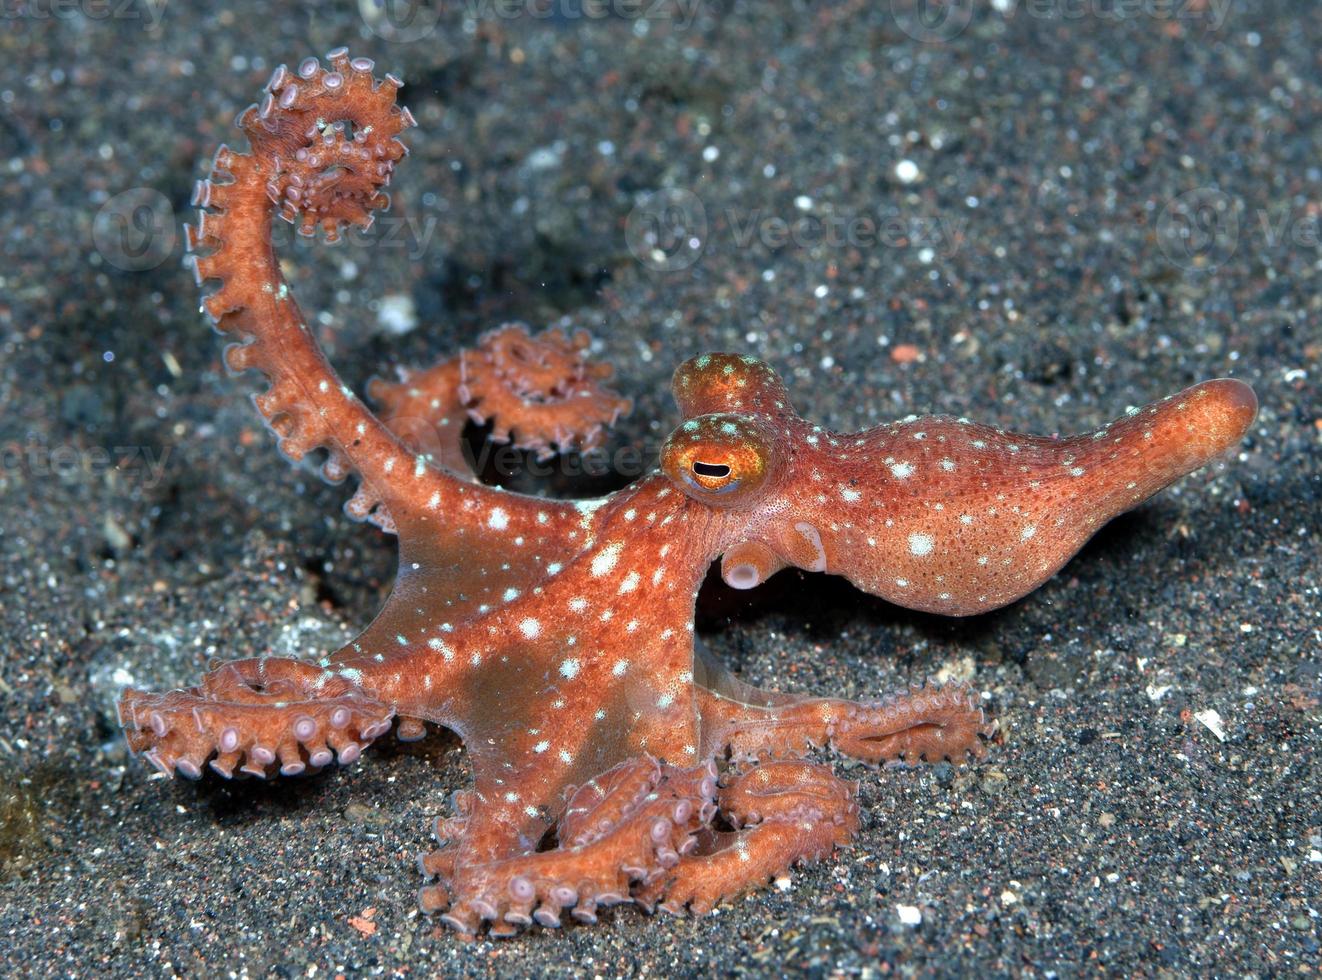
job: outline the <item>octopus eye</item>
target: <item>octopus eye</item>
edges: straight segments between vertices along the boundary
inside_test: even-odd
[[[662,451],[662,469],[690,497],[721,506],[729,506],[747,500],[765,484],[771,468],[772,438],[763,422],[742,415],[724,413],[691,418],[673,432]]]
[[[695,475],[702,478],[723,479],[729,476],[732,468],[726,464],[710,463],[696,460],[690,465]]]

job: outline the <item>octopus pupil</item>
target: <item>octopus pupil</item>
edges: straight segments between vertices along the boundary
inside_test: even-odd
[[[729,476],[731,471],[730,465],[722,464],[716,464],[699,461],[692,462],[692,469],[695,474],[699,476],[711,478],[723,478]]]

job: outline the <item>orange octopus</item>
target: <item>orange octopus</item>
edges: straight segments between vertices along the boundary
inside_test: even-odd
[[[1061,439],[1014,434],[961,419],[912,417],[855,434],[835,434],[800,418],[776,372],[754,357],[706,353],[679,366],[672,385],[682,420],[665,443],[658,470],[606,498],[576,502],[523,496],[479,483],[459,450],[465,420],[492,421],[492,436],[543,453],[592,445],[629,403],[602,386],[610,370],[585,359],[586,336],[505,327],[482,338],[477,350],[371,391],[383,409],[375,414],[335,376],[294,301],[270,246],[275,213],[333,241],[347,224],[367,226],[405,149],[397,137],[414,119],[394,102],[401,80],[339,50],[274,73],[262,101],[239,116],[252,153],[221,149],[194,199],[201,211],[188,236],[199,283],[219,282],[202,306],[233,344],[225,354],[231,368],[260,370],[271,386],[254,400],[291,460],[324,448],[326,477],[361,481],[346,510],[398,535],[399,574],[383,611],[355,641],[315,663],[262,655],[221,665],[190,689],[159,693],[125,690],[118,709],[130,746],[167,775],[294,775],[353,760],[394,725],[398,739],[422,738],[427,722],[457,731],[470,752],[475,784],[434,827],[440,846],[421,857],[421,906],[464,934],[510,935],[532,924],[559,926],[563,912],[590,923],[602,907],[625,902],[697,913],[849,842],[859,825],[855,788],[812,755],[822,748],[873,764],[978,758],[992,730],[975,695],[964,687],[923,688],[865,703],[756,690],[694,650],[694,599],[713,560],[731,587],[751,589],[785,566],[843,576],[862,589],[909,607],[957,616],[986,611],[1025,595],[1060,568],[1100,525],[1237,444],[1256,415],[1253,391],[1234,379],[1204,382],[1083,436]]]

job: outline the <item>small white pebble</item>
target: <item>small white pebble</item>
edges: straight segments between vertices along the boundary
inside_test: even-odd
[[[397,336],[408,334],[417,326],[418,319],[413,300],[408,294],[394,293],[382,297],[378,304],[377,315],[378,326],[386,333]]]
[[[1201,711],[1195,712],[1194,717],[1218,738],[1222,743],[1227,739],[1222,718],[1215,709],[1206,709]]]

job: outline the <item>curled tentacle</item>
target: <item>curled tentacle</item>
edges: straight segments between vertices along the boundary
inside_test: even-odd
[[[164,774],[199,778],[204,764],[228,779],[239,765],[241,772],[264,778],[277,762],[280,774],[289,776],[324,767],[336,758],[346,765],[356,760],[365,746],[390,729],[393,709],[363,692],[341,676],[299,661],[276,658],[232,661],[208,673],[197,687],[161,693],[125,689],[119,703],[119,716],[131,749],[142,755]]]
[[[548,330],[531,337],[523,325],[512,324],[484,334],[473,349],[422,370],[397,369],[398,381],[373,380],[367,389],[387,427],[414,453],[425,453],[435,464],[467,480],[475,480],[472,463],[464,453],[462,434],[467,420],[493,424],[492,438],[545,456],[572,448],[592,449],[601,443],[605,428],[630,409],[630,402],[599,383],[612,374],[610,366],[589,361],[585,352],[591,338],[582,330],[569,337],[559,330]]]
[[[392,74],[377,82],[369,59],[351,59],[343,48],[327,54],[328,66],[309,57],[294,72],[282,66],[274,72],[261,101],[241,113],[237,121],[250,141],[250,154],[222,146],[215,155],[210,176],[196,186],[193,202],[199,209],[196,224],[186,227],[186,240],[198,284],[219,283],[201,305],[220,331],[236,340],[225,352],[226,365],[233,371],[257,370],[267,377],[271,386],[253,399],[287,457],[296,460],[319,448],[330,451],[324,474],[335,483],[356,470],[370,488],[350,511],[393,530],[395,524],[387,510],[392,492],[385,468],[390,460],[411,454],[340,381],[315,342],[274,257],[271,230],[273,213],[298,224],[300,234],[313,235],[320,227],[329,243],[338,240],[346,226],[369,227],[375,213],[390,205],[385,189],[406,149],[397,136],[415,120],[394,101],[402,82]],[[454,490],[439,483],[437,489],[448,497]]]
[[[713,812],[717,782],[714,767],[707,765],[681,770],[668,767],[659,770],[651,759],[640,759],[617,766],[597,789],[590,790],[580,803],[594,797],[612,819],[602,823],[587,817],[583,842],[546,851],[462,867],[450,859],[446,848],[426,856],[421,861],[423,872],[442,879],[419,890],[420,905],[426,913],[443,912],[442,920],[458,931],[472,934],[486,921],[493,936],[507,936],[534,922],[554,928],[567,908],[578,921],[595,922],[598,908],[630,901],[631,889],[654,879],[679,863],[683,854],[691,852],[693,836]],[[637,788],[647,785],[651,788],[635,800]]]
[[[855,784],[839,779],[825,766],[805,761],[782,761],[761,764],[745,771],[726,774],[717,801],[722,814],[737,828],[734,832],[709,831],[703,835],[700,846],[670,870],[639,889],[635,899],[647,909],[658,906],[675,915],[687,908],[697,915],[707,912],[718,902],[761,886],[799,862],[818,860],[849,843],[859,826]]]
[[[613,373],[609,365],[589,361],[585,354],[591,337],[582,329],[569,335],[558,329],[545,330],[533,337],[522,324],[508,324],[484,335],[475,350],[462,353],[460,396],[471,417],[479,423],[493,423],[492,439],[536,452],[541,458],[572,448],[586,450],[599,446],[606,428],[631,409],[631,402],[601,384]]]

